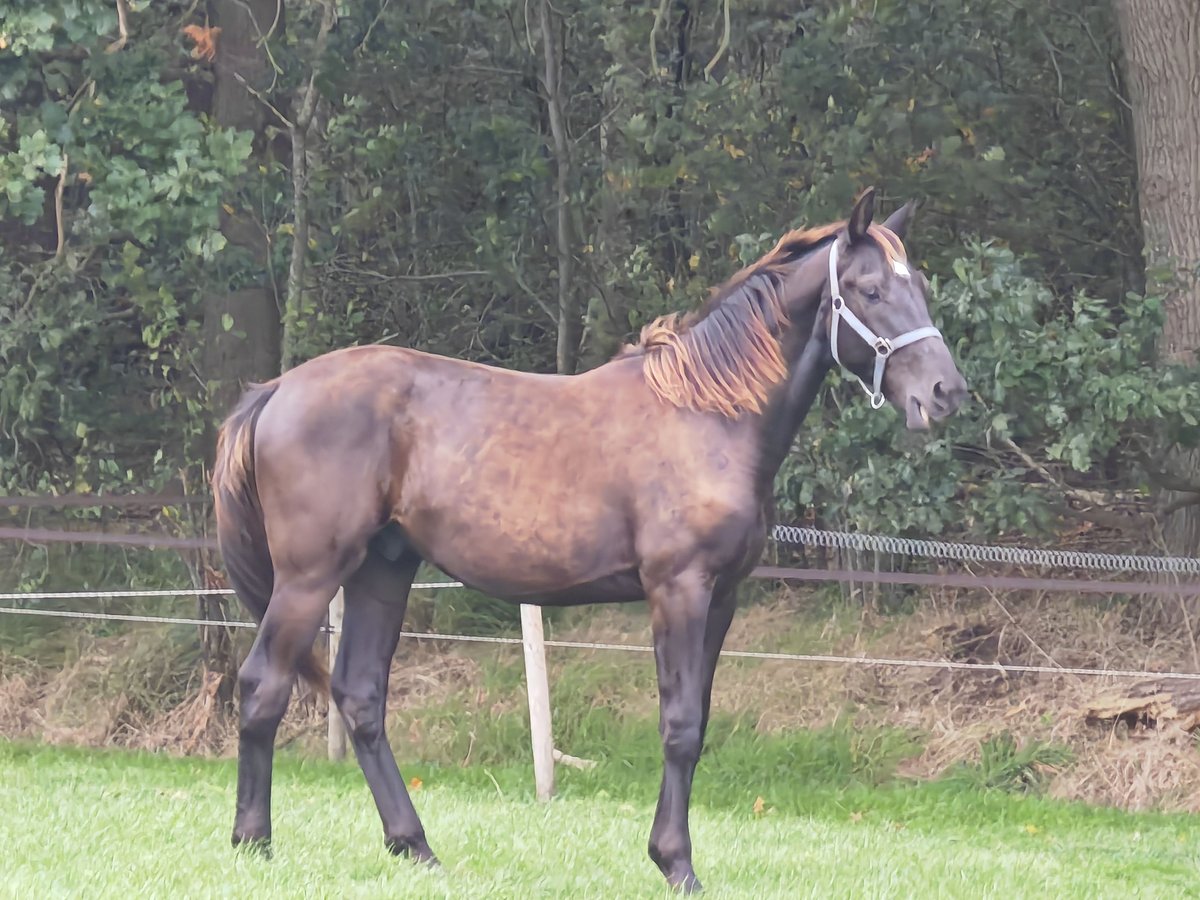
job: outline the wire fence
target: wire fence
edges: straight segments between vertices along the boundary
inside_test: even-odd
[[[915,659],[726,649],[721,652],[721,657],[805,663],[979,671],[1003,675],[1028,674],[1044,674],[1101,677],[1148,678],[1193,681],[1200,681],[1200,673],[1015,664],[975,663],[952,660],[919,660]],[[215,621],[206,619],[5,607],[0,607],[0,614],[7,614],[169,625],[213,626],[254,629],[257,623],[238,620]],[[519,646],[524,642],[519,637],[402,631],[399,637],[414,640],[491,644]],[[653,653],[653,646],[618,643],[545,639],[544,646],[578,650]],[[337,633],[340,629],[325,627],[320,630],[325,633]]]
[[[832,531],[808,527],[781,525],[773,528],[772,537],[779,543],[864,552],[879,552],[903,556],[933,558],[950,561],[992,563],[1105,571],[1123,571],[1153,574],[1200,574],[1200,558],[1112,554],[1081,551],[963,543],[854,532]]]
[[[1130,555],[952,542],[784,525],[774,527],[770,536],[779,544],[963,562],[1159,575],[1200,575],[1200,558]],[[796,581],[895,584],[1000,590],[1038,590],[1086,593],[1200,596],[1200,582],[1178,583],[946,573],[928,573],[760,567],[753,572],[754,577]],[[991,663],[739,650],[723,650],[725,657],[805,663],[979,671],[1004,674],[1044,674],[1107,677],[1200,680],[1200,673]],[[181,549],[214,549],[212,539],[115,532],[54,531],[43,529],[0,527],[0,539],[113,544]],[[11,605],[0,608],[0,615],[9,615],[164,625],[208,626],[255,629],[255,622],[78,610],[59,610]],[[174,598],[233,595],[232,589],[168,589],[0,593],[0,601],[8,602]],[[104,498],[76,496],[60,498],[0,497],[0,508],[71,508],[108,505],[155,508],[201,502],[204,498],[159,496]],[[402,632],[402,638],[431,641],[521,645],[520,637]],[[652,646],[579,641],[545,640],[547,647],[649,653]],[[464,587],[459,581],[432,581],[412,585],[416,591]]]

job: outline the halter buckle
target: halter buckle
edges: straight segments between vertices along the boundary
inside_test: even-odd
[[[880,392],[874,393],[871,398],[871,405],[872,409],[877,410],[881,408],[885,404],[886,400],[881,390]]]
[[[886,358],[891,355],[893,351],[893,347],[889,339],[885,337],[878,337],[875,342],[874,349],[879,357]]]

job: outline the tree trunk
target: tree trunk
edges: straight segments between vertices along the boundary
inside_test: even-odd
[[[1200,346],[1200,285],[1195,268],[1200,260],[1200,5],[1194,0],[1116,0],[1128,88],[1130,92],[1139,179],[1139,198],[1147,261],[1151,271],[1167,271],[1170,277],[1148,287],[1166,292],[1166,324],[1159,348],[1166,359],[1194,365]],[[1170,514],[1164,522],[1164,536],[1172,554],[1194,555],[1200,548],[1200,506],[1187,505]],[[1178,453],[1170,463],[1178,480],[1200,485],[1200,453]],[[1173,493],[1163,501],[1170,505],[1187,496]]]
[[[316,74],[326,47],[329,33],[335,21],[334,0],[323,0],[322,5],[322,17],[315,43],[309,77],[293,121],[288,125],[292,148],[292,173],[294,226],[282,332],[281,369],[286,370],[300,362],[300,335],[308,310],[305,298],[307,258],[309,238],[309,209],[308,205],[309,163],[308,137],[317,106]]]
[[[1148,260],[1152,266],[1167,265],[1177,279],[1167,301],[1167,319],[1162,348],[1167,358],[1186,363],[1196,362],[1200,343],[1200,286],[1194,268],[1200,260],[1200,5],[1193,0],[1118,0],[1117,7],[1125,55],[1125,67],[1131,96],[1139,180],[1139,196]]]
[[[247,382],[269,380],[280,373],[280,307],[269,271],[269,246],[266,235],[251,211],[236,208],[236,195],[232,190],[220,213],[222,231],[229,245],[249,254],[262,274],[254,283],[229,291],[208,293],[202,299],[201,366],[207,395],[208,431],[205,442],[206,463],[211,467],[217,422],[227,414]],[[246,83],[263,92],[270,86],[272,73],[265,48],[259,37],[275,23],[277,37],[283,19],[276,23],[277,0],[209,0],[211,26],[221,28],[216,44],[211,115],[214,124],[253,132],[255,148],[264,147],[265,106],[248,91]],[[202,626],[201,638],[206,666],[221,677],[217,696],[227,711],[231,705],[236,672],[236,655],[226,626]],[[200,617],[216,621],[228,619],[223,599],[209,596],[200,600]],[[220,584],[204,561],[197,575],[198,583],[206,587]],[[256,167],[258,158],[248,164]]]
[[[247,382],[268,380],[280,373],[280,304],[270,277],[267,236],[251,211],[234,208],[236,201],[231,191],[229,208],[222,208],[220,225],[229,244],[249,253],[263,273],[258,279],[233,291],[208,293],[203,299],[202,363],[211,417],[219,420],[227,413]],[[221,28],[216,45],[214,89],[211,116],[216,125],[254,132],[256,149],[263,146],[267,108],[247,89],[247,85],[264,92],[273,80],[268,54],[260,37],[276,20],[277,0],[209,0],[211,25]],[[212,440],[207,442],[211,462]]]
[[[565,123],[561,81],[563,48],[559,42],[549,0],[541,0],[539,10],[545,65],[543,81],[555,163],[556,223],[555,238],[558,269],[558,329],[556,359],[559,374],[574,374],[577,368],[582,324],[576,294],[572,285],[573,251],[570,215],[570,152]]]

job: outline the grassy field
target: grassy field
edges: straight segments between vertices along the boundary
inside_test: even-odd
[[[22,897],[654,897],[666,892],[645,851],[658,772],[642,758],[611,758],[591,772],[563,771],[559,797],[544,807],[533,801],[528,768],[406,766],[422,785],[413,795],[443,869],[425,872],[386,854],[372,803],[356,766],[308,762],[281,753],[275,780],[275,856],[268,862],[229,848],[235,772],[233,763],[0,743],[0,896]],[[905,784],[887,776],[888,761],[903,752],[903,737],[878,736],[869,762],[845,732],[825,732],[769,741],[729,734],[701,763],[692,819],[697,871],[713,897],[1059,897],[1200,897],[1200,824],[1191,817],[1101,810],[978,787],[976,774],[940,783]]]

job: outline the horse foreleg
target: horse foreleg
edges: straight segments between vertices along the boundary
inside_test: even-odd
[[[274,744],[277,728],[286,710],[296,678],[297,664],[303,654],[310,652],[327,608],[337,587],[335,578],[301,583],[277,581],[269,604],[253,645],[239,671],[240,716],[236,815],[232,838],[233,845],[247,844],[267,852],[271,835],[271,790]]]
[[[736,588],[715,592],[708,611],[704,640],[704,668],[703,679],[704,689],[702,705],[702,723],[701,727],[702,741],[707,728],[711,704],[711,697],[715,671],[724,641],[736,609]]]
[[[372,553],[345,585],[345,608],[342,638],[331,685],[333,697],[346,722],[356,755],[382,819],[386,846],[392,853],[431,863],[438,862],[426,840],[422,824],[411,801],[387,737],[385,723],[389,671],[405,615],[408,594],[420,560],[414,557],[393,564]]]
[[[649,854],[672,886],[690,892],[702,889],[693,869],[688,812],[693,775],[702,747],[706,716],[705,701],[713,676],[704,651],[711,593],[701,572],[687,571],[648,590],[660,697],[660,731],[664,755],[664,773],[649,842]]]

